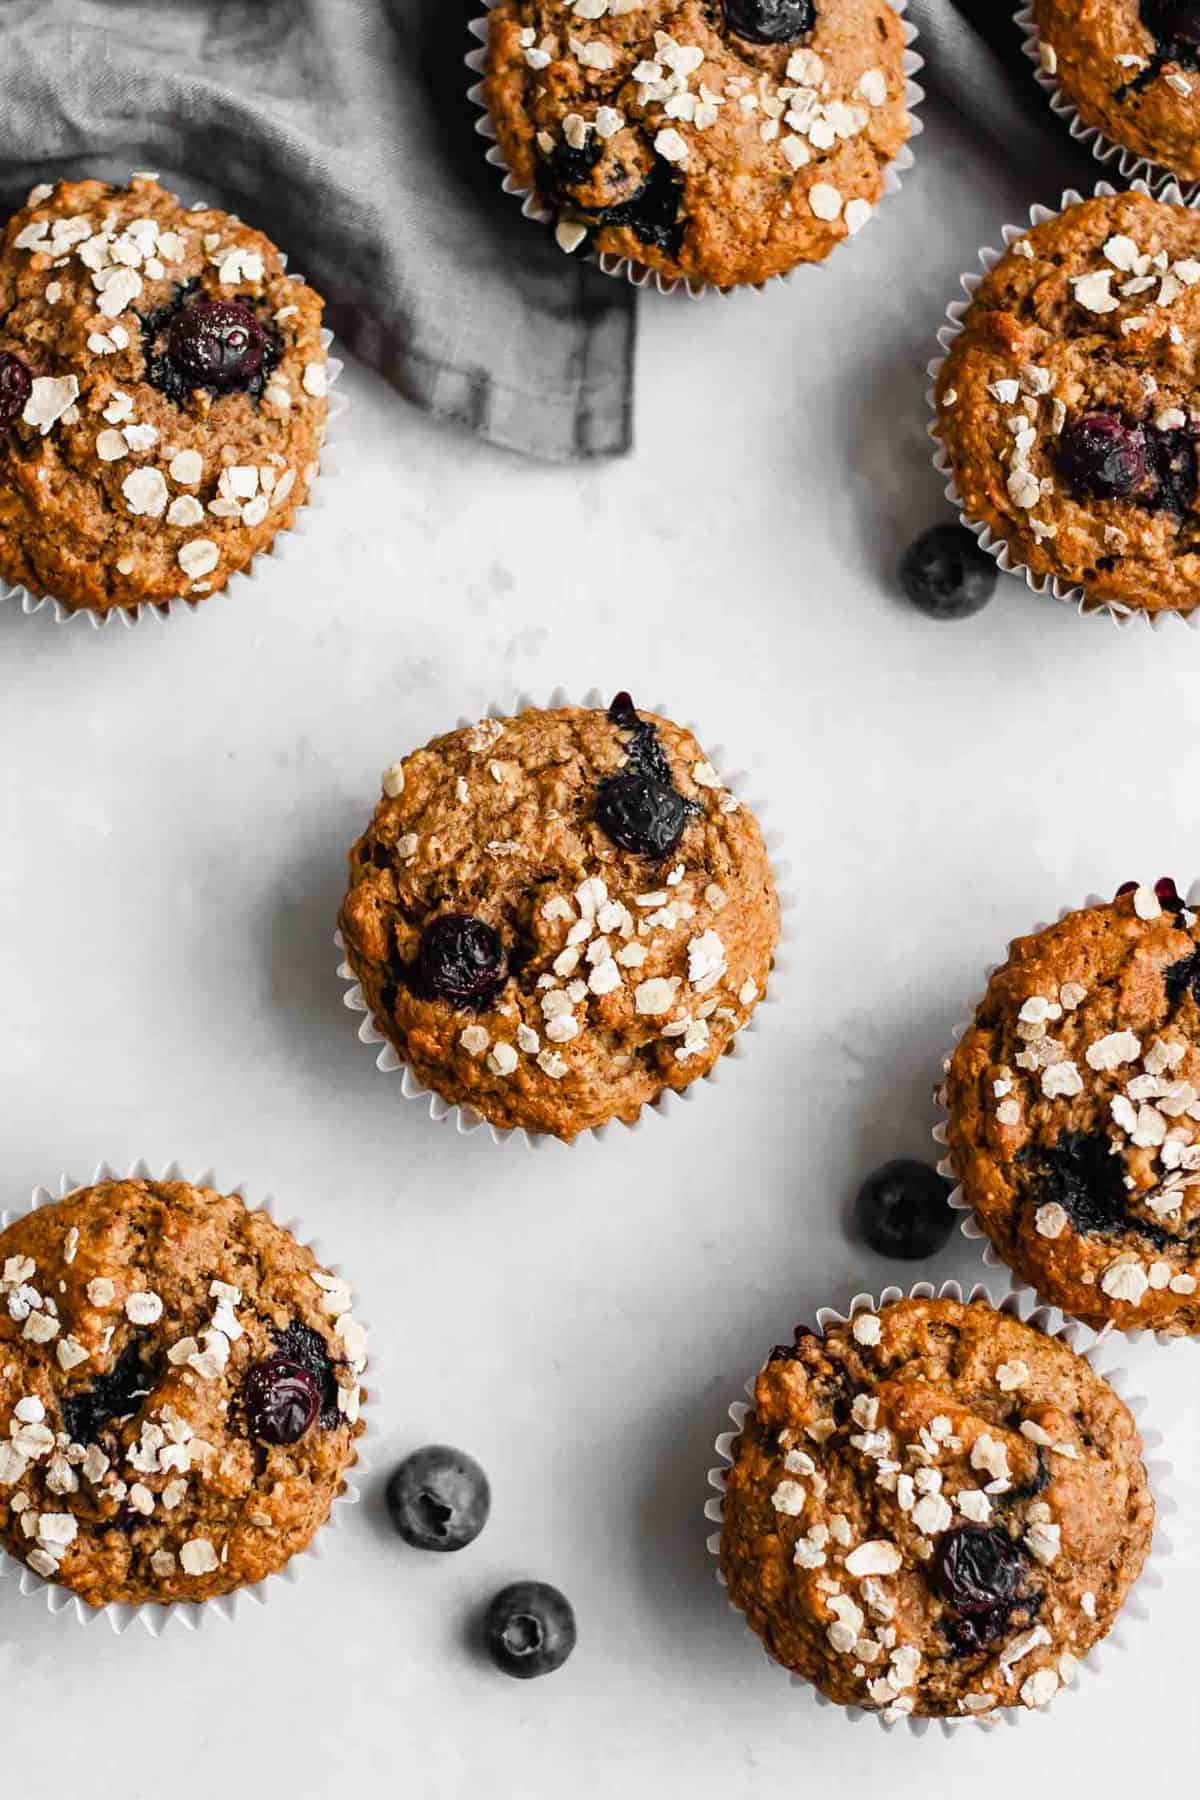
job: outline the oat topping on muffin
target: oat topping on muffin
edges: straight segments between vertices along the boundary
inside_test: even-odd
[[[0,1544],[37,1574],[65,1585],[91,1605],[204,1600],[262,1580],[308,1545],[342,1488],[355,1456],[367,1339],[353,1315],[351,1289],[266,1215],[240,1200],[176,1181],[107,1180],[26,1215],[0,1233]]]
[[[937,423],[967,518],[1006,540],[1020,564],[1083,589],[1088,599],[1152,611],[1190,611],[1200,598],[1200,521],[1197,517],[1197,443],[1200,438],[1200,389],[1195,350],[1200,320],[1200,215],[1130,192],[1078,203],[1018,238],[977,288],[935,384]]]
[[[224,212],[184,206],[149,176],[134,176],[126,189],[91,181],[37,187],[7,225],[0,249],[0,576],[75,608],[101,611],[184,596],[197,600],[219,589],[290,524],[313,478],[326,420],[327,361],[320,328],[322,302],[303,282],[288,278],[281,255],[266,237]]]
[[[896,1302],[775,1350],[755,1383],[754,1402],[735,1443],[722,1509],[721,1563],[730,1596],[773,1657],[836,1701],[898,1716],[982,1717],[1004,1707],[1041,1708],[1073,1677],[1077,1660],[1109,1631],[1150,1547],[1155,1515],[1134,1420],[1115,1392],[1073,1350],[981,1301],[918,1299]]]
[[[1034,7],[1042,65],[1085,123],[1099,128],[1108,140],[1188,180],[1200,179],[1200,7],[1192,0],[1035,0]]]
[[[949,1063],[945,1092],[950,1162],[979,1221],[1003,1257],[1046,1300],[1091,1324],[1200,1333],[1200,923],[1169,882],[1123,891],[1111,904],[1092,906],[1013,944]]]
[[[904,104],[903,29],[886,0],[614,0],[500,0],[492,12],[484,95],[506,160],[520,184],[536,188],[556,211],[558,243],[571,252],[585,242],[672,276],[724,286],[760,282],[801,262],[821,259],[869,220],[883,190],[883,174],[913,129]]]
[[[444,736],[385,771],[383,800],[350,858],[351,880],[340,918],[349,962],[380,1028],[425,1083],[499,1125],[571,1137],[614,1118],[630,1120],[667,1087],[682,1088],[711,1069],[765,992],[778,930],[778,906],[759,826],[724,783],[693,737],[669,721],[642,713],[622,694],[607,712],[568,707],[482,723]]]

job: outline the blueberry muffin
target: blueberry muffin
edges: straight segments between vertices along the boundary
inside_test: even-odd
[[[1071,1679],[1077,1661],[1110,1630],[1150,1548],[1155,1514],[1135,1422],[1115,1392],[1074,1351],[980,1301],[900,1300],[819,1335],[798,1331],[795,1345],[776,1349],[755,1383],[753,1406],[735,1443],[724,1502],[720,1555],[729,1595],[772,1656],[834,1701],[896,1716],[979,1717],[1007,1707],[1041,1708]]]
[[[0,1545],[39,1575],[63,1585],[89,1604],[203,1601],[260,1581],[309,1546],[356,1459],[365,1334],[352,1315],[350,1289],[261,1211],[248,1211],[241,1198],[172,1181],[108,1180],[27,1214],[0,1234]]]
[[[968,521],[987,526],[1032,573],[1082,588],[1088,601],[1150,611],[1190,612],[1200,596],[1200,518],[1197,514],[1197,441],[1200,434],[1200,391],[1196,347],[1200,339],[1200,214],[1134,192],[1080,202],[1016,239],[977,289],[935,382],[936,423]]]
[[[1088,907],[1014,943],[949,1062],[944,1094],[950,1163],[979,1222],[1012,1271],[1047,1301],[1099,1328],[1106,1324],[1178,1334],[1200,1334],[1200,926],[1170,882],[1122,890],[1112,903]]]
[[[608,711],[569,707],[492,720],[439,737],[385,772],[382,798],[367,830],[350,853],[350,882],[340,920],[348,961],[377,1025],[425,1085],[499,1126],[570,1138],[612,1120],[631,1121],[667,1088],[681,1089],[708,1072],[752,1014],[766,987],[779,927],[779,908],[761,832],[687,730],[638,710],[621,694]]]
[[[327,362],[321,335],[322,302],[310,288],[288,277],[278,250],[261,234],[221,211],[187,208],[149,177],[135,176],[126,189],[86,180],[36,188],[6,226],[0,246],[0,577],[75,608],[98,612],[213,594],[290,524],[313,479],[326,421]]]
[[[760,283],[803,262],[819,261],[868,221],[883,191],[884,174],[913,130],[904,101],[903,26],[885,0],[501,0],[492,10],[483,94],[505,159],[520,186],[537,190],[556,214],[558,242],[570,252],[584,243],[672,277],[723,287]]]
[[[1033,0],[1043,65],[1086,124],[1097,127],[1108,140],[1189,180],[1200,178],[1200,4],[1195,0]]]

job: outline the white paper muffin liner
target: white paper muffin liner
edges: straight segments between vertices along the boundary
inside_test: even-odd
[[[1098,127],[1084,123],[1075,104],[1060,90],[1054,74],[1043,65],[1041,43],[1033,5],[1024,5],[1015,12],[1015,22],[1022,34],[1022,51],[1033,65],[1035,79],[1048,98],[1052,111],[1066,123],[1071,137],[1087,147],[1099,163],[1117,172],[1126,183],[1142,181],[1161,198],[1163,189],[1172,184],[1179,186],[1185,204],[1193,204],[1200,195],[1200,181],[1185,181],[1164,166],[1115,142]]]
[[[758,1032],[763,1009],[777,1005],[781,976],[786,976],[790,915],[796,903],[786,884],[790,865],[778,859],[783,839],[766,825],[767,804],[745,792],[742,773],[722,773],[722,781],[759,823],[780,908],[780,928],[767,987],[746,1024],[733,1037],[729,1047],[705,1075],[695,1078],[682,1090],[666,1088],[630,1122],[615,1120],[582,1131],[568,1144],[548,1133],[532,1133],[523,1128],[505,1129],[484,1120],[472,1107],[448,1101],[423,1084],[376,1025],[354,971],[344,955],[345,945],[339,929],[333,940],[342,957],[336,973],[348,985],[342,1000],[347,1009],[363,1015],[357,1032],[361,1042],[378,1050],[374,1063],[382,1073],[400,1073],[399,1093],[403,1099],[425,1103],[431,1121],[451,1123],[457,1132],[466,1136],[485,1126],[497,1146],[515,1138],[534,1151],[553,1143],[561,1149],[571,1148],[589,1138],[603,1139],[610,1130],[633,1131],[641,1127],[649,1113],[663,1118],[694,1099],[698,1089],[718,1079],[724,1064],[745,1059],[747,1037]],[[509,707],[494,702],[487,708],[487,718],[509,719],[531,710],[551,710],[573,705],[602,710],[609,704],[596,688],[577,699],[560,686],[543,702],[521,693]],[[719,744],[708,753],[710,761],[720,770],[724,751]],[[641,709],[669,719],[675,716],[661,704]],[[703,742],[694,723],[684,722],[683,727]],[[474,719],[459,718],[458,728],[475,724]]]
[[[1162,1569],[1172,1550],[1162,1522],[1178,1509],[1168,1491],[1172,1476],[1171,1462],[1161,1456],[1162,1434],[1142,1428],[1148,1402],[1128,1392],[1126,1371],[1109,1363],[1112,1340],[1104,1337],[1081,1349],[1079,1337],[1093,1334],[1048,1306],[1034,1308],[1018,1294],[1010,1293],[997,1304],[986,1287],[977,1284],[965,1292],[958,1282],[948,1281],[937,1286],[925,1281],[905,1290],[889,1285],[876,1297],[866,1293],[855,1294],[844,1313],[828,1307],[817,1309],[815,1327],[819,1336],[865,1312],[875,1313],[901,1299],[945,1299],[986,1303],[995,1310],[1019,1320],[1080,1354],[1124,1402],[1137,1424],[1143,1442],[1143,1460],[1156,1510],[1152,1542],[1142,1569],[1125,1601],[1112,1630],[1080,1660],[1077,1670],[1097,1674],[1129,1646],[1124,1628],[1131,1621],[1143,1622],[1148,1615],[1146,1593],[1163,1585]],[[788,1675],[791,1685],[816,1706],[838,1712],[855,1724],[871,1719],[888,1732],[902,1725],[919,1738],[936,1725],[945,1737],[969,1726],[993,1727],[1001,1720],[1014,1727],[1031,1711],[1023,1705],[998,1707],[989,1713],[940,1719],[899,1715],[834,1702],[803,1677],[786,1670],[771,1657],[747,1623],[746,1632],[772,1665]],[[733,1445],[754,1406],[740,1400],[728,1408],[734,1429],[721,1434],[714,1445],[721,1464],[708,1471],[708,1483],[717,1493],[705,1503],[705,1519],[721,1527],[728,1469],[734,1461]],[[719,1528],[706,1539],[710,1554],[719,1559],[721,1532]],[[723,1589],[726,1584],[718,1563],[716,1580]],[[754,1380],[747,1381],[746,1394],[753,1400]],[[1051,1709],[1062,1701],[1061,1688]]]
[[[234,589],[242,589],[252,581],[267,557],[277,564],[291,553],[291,540],[304,533],[308,513],[323,505],[323,477],[329,477],[326,460],[335,421],[347,411],[348,401],[333,390],[346,365],[339,357],[329,355],[326,366],[329,389],[325,433],[318,450],[319,473],[309,485],[305,501],[297,509],[292,526],[278,529],[269,545],[255,555],[245,567],[231,574],[222,588],[202,596],[183,594],[161,602],[143,602],[131,607],[113,607],[103,611],[71,607],[53,595],[34,594],[23,584],[11,584],[0,577],[0,603],[17,602],[25,614],[43,614],[60,626],[84,618],[96,630],[118,623],[128,630],[150,617],[164,623],[183,607],[194,613],[201,606],[207,608],[231,596],[242,598]],[[320,334],[322,348],[328,352],[333,343],[333,332],[323,327]],[[281,253],[281,260],[286,267],[287,257]],[[303,280],[303,276],[295,275],[290,279]]]
[[[202,1602],[146,1602],[136,1605],[117,1602],[94,1608],[61,1583],[43,1578],[0,1546],[0,1580],[14,1576],[21,1595],[43,1599],[50,1614],[72,1614],[84,1626],[103,1617],[118,1636],[136,1622],[152,1637],[160,1637],[175,1623],[181,1630],[196,1631],[213,1615],[232,1622],[250,1601],[265,1605],[279,1582],[296,1583],[303,1559],[322,1556],[321,1534],[338,1525],[341,1510],[358,1503],[369,1466],[367,1446],[375,1433],[373,1392],[365,1392],[361,1412],[364,1430],[356,1440],[357,1459],[345,1473],[343,1490],[336,1495],[326,1519],[307,1548],[294,1554],[283,1568],[254,1585]],[[177,1181],[241,1197],[249,1211],[263,1211],[317,1257],[323,1268],[334,1274],[342,1273],[338,1265],[325,1261],[318,1243],[305,1237],[303,1225],[297,1220],[280,1221],[273,1196],[255,1197],[244,1182],[226,1184],[211,1169],[192,1175],[173,1162],[159,1174],[141,1157],[125,1172],[102,1162],[86,1182],[63,1175],[54,1190],[38,1186],[27,1201],[0,1211],[0,1231],[32,1212],[61,1200],[81,1188],[112,1180]]]
[[[934,444],[933,467],[943,479],[945,496],[957,510],[959,519],[1004,572],[1022,575],[1029,590],[1069,605],[1082,617],[1107,616],[1116,626],[1127,626],[1136,618],[1161,631],[1171,619],[1192,630],[1200,629],[1200,605],[1186,613],[1132,607],[1120,602],[1093,600],[1081,586],[1068,584],[1056,575],[1035,575],[1004,536],[996,536],[986,524],[966,517],[947,449],[941,436],[936,401],[936,383],[955,339],[963,329],[965,316],[984,277],[992,271],[1014,242],[1030,229],[1059,216],[1070,206],[1080,204],[1085,197],[1074,189],[1064,191],[1058,208],[1032,205],[1026,225],[1005,224],[1000,248],[984,246],[977,253],[982,272],[965,272],[959,280],[966,299],[951,301],[936,339],[942,352],[926,366],[930,382],[925,399],[932,415],[927,430]],[[1170,204],[1188,205],[1176,183],[1171,183],[1155,196],[1144,181],[1133,181],[1131,189]],[[1097,182],[1091,197],[1110,197],[1119,191],[1107,182]]]
[[[1032,1286],[1014,1273],[992,1242],[970,1203],[954,1169],[948,1150],[948,1113],[946,1108],[944,1083],[955,1048],[974,1020],[992,976],[1003,966],[1002,962],[987,966],[982,989],[967,1011],[966,1016],[954,1027],[950,1048],[942,1062],[942,1077],[935,1090],[935,1100],[941,1116],[931,1132],[940,1152],[937,1172],[955,1184],[949,1198],[949,1206],[960,1215],[960,1234],[977,1249],[986,1268],[1000,1272],[1008,1278],[1011,1292],[1026,1296],[1044,1306],[1051,1305]],[[1110,1320],[1098,1335],[1134,1342],[1152,1334],[1157,1344],[1178,1344],[1190,1341],[1189,1336],[1158,1331],[1149,1334],[1145,1328],[1123,1329]],[[1060,908],[1055,918],[1056,923],[1077,911],[1111,904],[1112,898],[1090,893],[1080,904]],[[1200,878],[1181,891],[1187,907],[1200,909]],[[1034,935],[1049,928],[1049,922],[1042,921],[1033,925],[1025,935]],[[1084,1330],[1095,1330],[1085,1325]]]
[[[503,173],[502,190],[520,201],[523,215],[546,228],[554,226],[556,211],[546,204],[536,189],[520,185],[512,173],[500,147],[484,97],[482,79],[485,72],[489,25],[486,13],[470,22],[468,30],[481,44],[464,58],[469,71],[478,78],[467,95],[481,111],[475,130],[491,144],[485,159]],[[747,290],[761,293],[767,285],[788,280],[803,268],[824,268],[830,259],[814,264],[800,264],[761,283],[746,283],[724,288],[691,279],[673,278],[629,258],[588,250],[585,259],[610,276],[625,280],[638,289],[654,288],[662,295],[684,290],[691,299],[699,299],[710,293],[726,296]],[[882,195],[872,214],[889,194],[900,192],[901,178],[914,164],[913,142],[925,129],[916,111],[926,96],[914,78],[925,63],[914,47],[919,34],[916,25],[906,16],[907,0],[888,0],[888,4],[902,17],[905,48],[902,54],[902,69],[905,77],[904,98],[910,121],[910,136],[884,171]],[[829,256],[840,254],[849,237],[835,245]],[[489,13],[500,0],[482,0]]]

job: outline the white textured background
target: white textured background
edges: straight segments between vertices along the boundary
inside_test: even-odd
[[[253,593],[126,634],[0,610],[0,1175],[5,1199],[106,1158],[178,1159],[274,1190],[362,1284],[384,1426],[370,1501],[265,1611],[158,1642],[56,1620],[0,1582],[0,1695],[10,1788],[28,1800],[95,1792],[210,1800],[214,1792],[558,1800],[564,1795],[743,1797],[802,1791],[920,1795],[969,1782],[976,1800],[1060,1787],[1114,1795],[1183,1760],[1199,1739],[1193,1643],[1200,1574],[1197,1347],[1134,1347],[1128,1358],[1178,1466],[1173,1573],[1127,1658],[1018,1732],[919,1742],[810,1708],[760,1656],[714,1586],[701,1513],[712,1440],[763,1350],[819,1305],[894,1280],[972,1273],[973,1252],[957,1241],[932,1269],[883,1263],[847,1235],[846,1212],[859,1178],[885,1155],[926,1152],[931,1090],[952,1024],[1009,937],[1096,888],[1200,871],[1195,720],[1200,637],[1082,620],[1010,582],[974,623],[934,626],[897,603],[890,571],[912,531],[944,513],[924,438],[923,369],[956,275],[1029,196],[935,120],[902,195],[834,265],[754,298],[642,306],[637,454],[618,465],[558,471],[528,466],[433,426],[360,371],[321,511]],[[488,701],[561,684],[661,698],[744,770],[788,841],[800,944],[749,1052],[668,1123],[536,1156],[435,1127],[373,1066],[342,1003],[331,940],[347,848],[371,811],[384,765]],[[378,1499],[388,1459],[438,1437],[476,1453],[495,1485],[491,1527],[464,1555],[423,1559],[390,1536]],[[557,1581],[578,1606],[581,1644],[565,1671],[539,1684],[507,1682],[466,1648],[469,1619],[499,1584],[524,1573]]]

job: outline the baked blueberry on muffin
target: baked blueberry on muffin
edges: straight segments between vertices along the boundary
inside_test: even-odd
[[[913,130],[904,100],[903,27],[887,0],[499,0],[492,12],[483,94],[503,154],[519,186],[537,190],[556,214],[558,240],[567,251],[585,243],[672,277],[723,287],[759,283],[802,262],[819,261],[868,221],[883,191],[884,174]]]
[[[605,711],[572,706],[494,719],[444,735],[387,770],[375,817],[350,854],[350,882],[340,920],[349,965],[379,1028],[421,1080],[449,1101],[467,1105],[493,1124],[571,1139],[585,1129],[636,1117],[642,1106],[708,1072],[749,1018],[766,988],[779,927],[779,908],[758,823],[726,787],[692,735],[668,720],[637,712],[626,694]]]
[[[755,1383],[753,1405],[734,1444],[722,1509],[720,1557],[729,1595],[772,1657],[838,1703],[895,1714],[949,1718],[984,1715],[1003,1707],[1043,1707],[1072,1677],[1076,1661],[1109,1632],[1150,1548],[1155,1513],[1134,1418],[1112,1388],[1069,1348],[979,1300],[905,1299],[775,1350]]]
[[[1191,0],[1034,0],[1033,11],[1038,30],[1042,64],[1087,125],[1098,127],[1108,140],[1186,179],[1200,178],[1200,4]]]
[[[1200,324],[1200,214],[1135,192],[1078,202],[1017,238],[978,287],[938,374],[935,388],[936,432],[944,445],[966,518],[991,530],[1030,571],[1081,588],[1088,600],[1150,611],[1189,612],[1200,598],[1200,519],[1197,515],[1197,442],[1200,437],[1200,394],[1193,347]]]
[[[326,420],[327,362],[321,334],[322,301],[308,286],[288,278],[280,254],[266,237],[229,215],[210,209],[189,210],[150,177],[134,177],[126,189],[88,181],[36,188],[6,226],[0,248],[0,577],[73,608],[99,612],[214,593],[291,523],[314,475]]]
[[[988,1237],[1013,1271],[1046,1301],[1097,1327],[1146,1328],[1175,1334],[1200,1333],[1200,923],[1168,882],[1122,891],[1113,902],[1070,913],[1056,924],[1014,942],[949,1062],[945,1090],[949,1162]]]
[[[63,1585],[90,1604],[203,1601],[260,1581],[309,1546],[356,1459],[365,1334],[352,1315],[350,1289],[263,1212],[248,1210],[241,1198],[173,1181],[108,1180],[29,1213],[0,1233],[0,1544],[39,1575]]]

